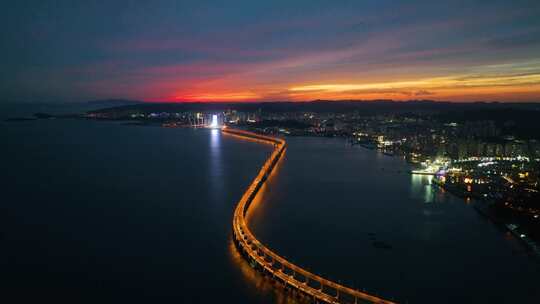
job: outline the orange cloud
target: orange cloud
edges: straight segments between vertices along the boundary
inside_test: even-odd
[[[224,93],[208,93],[177,95],[174,100],[191,101],[239,101],[256,100],[260,98],[261,96],[257,94],[250,92],[228,92]]]

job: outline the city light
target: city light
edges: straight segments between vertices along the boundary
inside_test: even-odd
[[[210,126],[210,128],[219,128],[218,120],[218,116],[215,114],[213,115],[212,116],[212,120]]]

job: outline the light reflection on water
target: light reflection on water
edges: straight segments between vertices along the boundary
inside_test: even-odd
[[[224,178],[222,154],[221,136],[221,132],[216,129],[211,129],[209,139],[210,137],[209,163],[210,165],[208,166],[210,179],[210,190],[209,188],[210,195],[218,201],[220,193],[223,193],[225,189]]]
[[[424,203],[433,203],[438,202],[440,197],[438,197],[438,191],[434,191],[432,183],[433,176],[427,175],[411,174],[411,183],[410,187],[411,191],[411,197],[422,197]]]
[[[229,241],[229,251],[232,262],[241,272],[246,285],[255,286],[257,293],[266,298],[272,298],[273,302],[277,304],[301,304],[310,303],[308,299],[302,295],[285,289],[283,285],[264,275],[253,268],[249,264],[241,255],[231,238]]]
[[[271,208],[271,206],[267,206],[262,202],[269,202],[266,198],[270,190],[278,181],[280,169],[282,165],[286,158],[286,154],[287,150],[285,149],[281,157],[272,171],[267,180],[263,185],[253,200],[249,209],[246,215],[246,220],[249,226],[250,220],[255,214],[263,216],[265,208]]]

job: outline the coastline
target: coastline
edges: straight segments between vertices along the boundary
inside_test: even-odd
[[[534,257],[540,257],[540,246],[538,246],[534,240],[524,234],[523,233],[518,225],[506,221],[502,218],[496,215],[491,208],[493,203],[479,197],[470,196],[465,193],[460,192],[453,188],[448,187],[435,181],[432,185],[448,191],[452,195],[459,198],[465,198],[469,200],[472,198],[472,205],[476,212],[489,220],[493,224],[511,233],[513,237],[532,253]]]
[[[509,222],[498,216],[491,210],[491,203],[478,196],[470,195],[454,188],[448,187],[436,182],[434,178],[432,181],[432,186],[443,189],[452,195],[457,198],[472,200],[472,206],[478,214],[489,220],[492,224],[508,232],[525,248],[529,251],[529,255],[536,258],[540,258],[540,245],[529,237],[525,235],[518,225],[511,222]],[[386,155],[396,157],[396,154],[390,155],[374,148],[359,144],[362,148]],[[416,172],[413,170],[409,170],[409,174],[414,175],[429,175],[433,176],[436,174],[423,172]]]

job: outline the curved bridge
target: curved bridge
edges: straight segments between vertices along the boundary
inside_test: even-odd
[[[261,187],[267,179],[284,152],[286,145],[285,140],[236,129],[223,128],[222,132],[260,141],[274,145],[274,150],[241,198],[235,210],[233,218],[233,237],[235,245],[252,266],[277,281],[282,283],[287,287],[298,291],[317,303],[330,303],[334,304],[351,303],[394,303],[326,279],[289,262],[262,244],[251,232],[247,225],[245,216],[250,205]]]

